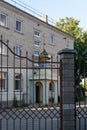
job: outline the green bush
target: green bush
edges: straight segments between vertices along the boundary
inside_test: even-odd
[[[13,102],[13,107],[18,107],[18,103],[16,95],[14,95]]]
[[[76,94],[76,101],[84,101],[84,96],[79,96],[81,95]]]

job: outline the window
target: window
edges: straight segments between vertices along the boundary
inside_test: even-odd
[[[2,13],[0,13],[0,25],[6,27],[7,27],[7,15]]]
[[[38,69],[34,69],[33,73],[34,71],[34,74],[36,74],[40,71]]]
[[[39,51],[38,50],[34,50],[34,56],[39,56]]]
[[[53,55],[50,54],[50,60],[49,60],[51,63],[54,62],[54,58]]]
[[[7,53],[7,48],[3,43],[1,44],[0,45],[0,54],[6,55]]]
[[[49,87],[49,102],[54,103],[54,98],[55,100],[54,96],[55,94],[54,90],[55,92],[54,88],[55,90],[55,86],[54,82],[50,82]]]
[[[54,58],[55,57],[51,56],[51,62],[54,62]]]
[[[15,90],[21,90],[21,74],[19,73],[15,73]]]
[[[50,37],[50,44],[54,45],[54,36],[52,34]]]
[[[15,50],[16,55],[20,56],[21,54],[21,46],[20,45],[16,45]]]
[[[16,20],[16,31],[21,32],[22,32],[22,21],[18,20]]]
[[[34,41],[34,45],[40,47],[40,42],[38,41]]]
[[[40,37],[40,32],[38,31],[34,31],[34,36],[39,37]]]
[[[5,90],[7,90],[7,73],[5,72],[0,72],[0,91]]]
[[[39,51],[38,50],[34,50],[34,62],[35,60],[34,66],[38,66],[37,67],[39,66],[38,62],[39,58]]]
[[[52,82],[50,82],[49,86],[49,90],[53,92],[54,92],[54,83]]]

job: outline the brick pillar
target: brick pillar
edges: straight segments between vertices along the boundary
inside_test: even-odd
[[[60,105],[61,117],[60,130],[75,130],[75,95],[74,80],[74,57],[75,51],[72,49],[66,48],[58,52],[59,56],[60,54],[61,68],[61,74],[60,78],[61,76],[60,83]]]

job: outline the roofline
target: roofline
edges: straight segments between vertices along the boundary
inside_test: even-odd
[[[56,29],[56,31],[60,31],[59,32],[69,36],[69,37],[73,38],[73,41],[75,39],[74,36],[71,35],[59,29],[52,25],[47,22],[45,22],[42,20],[36,17],[29,13],[28,13],[21,9],[3,0],[0,0],[0,2],[2,2],[8,5],[9,6],[10,6],[22,12],[23,13],[27,14],[28,15],[34,19],[37,20],[42,23],[54,29]]]

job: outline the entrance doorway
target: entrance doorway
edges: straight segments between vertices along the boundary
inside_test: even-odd
[[[43,90],[42,87],[43,89],[42,84],[41,82],[37,82],[36,85],[36,103],[42,103],[43,101]]]

